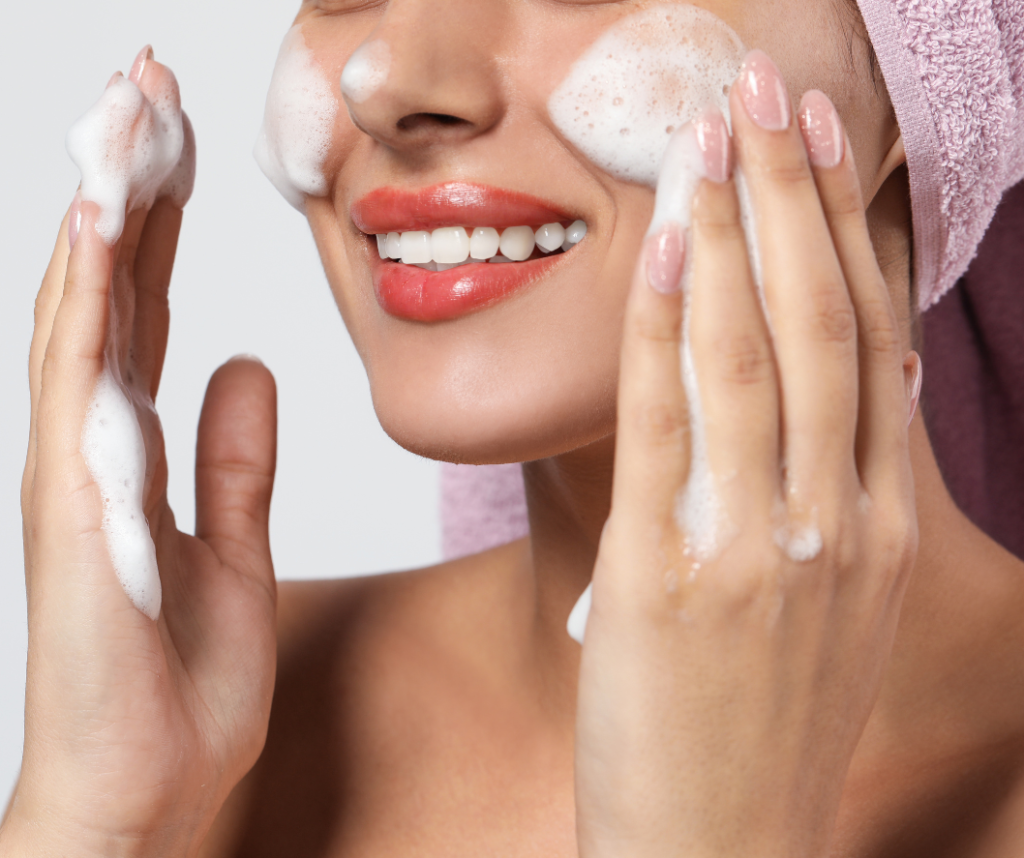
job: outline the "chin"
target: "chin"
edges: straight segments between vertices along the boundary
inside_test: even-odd
[[[462,464],[495,464],[530,461],[559,455],[593,443],[615,432],[615,378],[573,377],[571,373],[507,374],[478,364],[468,373],[454,373],[426,378],[421,373],[410,379],[405,372],[400,380],[378,367],[371,375],[371,390],[376,413],[383,429],[396,443],[413,453],[431,459]]]

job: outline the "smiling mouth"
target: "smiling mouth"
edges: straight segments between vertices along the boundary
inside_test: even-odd
[[[572,249],[586,236],[587,226],[581,219],[570,223],[552,222],[535,228],[528,226],[511,226],[500,231],[493,227],[478,226],[474,227],[451,226],[441,227],[431,231],[423,230],[383,233],[374,235],[380,260],[392,260],[433,272],[440,272],[476,263],[516,263],[562,254]]]

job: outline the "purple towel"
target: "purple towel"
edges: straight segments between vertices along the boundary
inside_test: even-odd
[[[938,463],[955,502],[978,526],[1018,557],[1024,558],[1024,302],[1024,182],[1007,193],[972,265],[948,295],[923,317],[924,367],[922,407]]]

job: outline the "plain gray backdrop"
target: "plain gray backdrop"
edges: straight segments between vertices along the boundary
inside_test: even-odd
[[[166,434],[170,473],[170,500],[181,528],[192,529],[194,433],[206,381],[218,364],[236,352],[256,353],[275,373],[279,389],[280,427],[278,473],[272,516],[272,541],[278,578],[332,577],[422,565],[439,559],[438,466],[401,450],[383,434],[373,414],[365,375],[334,305],[304,219],[277,195],[250,157],[277,48],[298,8],[298,0],[239,3],[204,0],[92,0],[59,2],[6,4],[4,49],[0,53],[0,259],[4,305],[0,315],[0,811],[15,780],[21,759],[26,641],[25,601],[19,492],[29,420],[27,365],[35,296],[61,220],[75,192],[79,177],[64,148],[65,130],[97,99],[114,70],[127,72],[139,48],[152,42],[157,58],[174,69],[199,142],[196,190],[185,217],[171,292],[171,337],[158,405]]]

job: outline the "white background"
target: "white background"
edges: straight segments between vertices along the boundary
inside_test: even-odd
[[[172,334],[158,406],[167,436],[171,502],[181,527],[191,528],[194,430],[207,377],[220,362],[239,351],[258,354],[276,374],[279,388],[280,434],[278,477],[272,516],[272,538],[278,578],[327,577],[425,564],[439,559],[438,465],[407,454],[385,436],[374,418],[365,377],[331,298],[305,221],[280,198],[256,168],[251,153],[277,48],[299,6],[294,2],[60,0],[56,3],[22,2],[4,4],[4,48],[0,53],[0,284],[4,301],[0,316],[0,811],[15,780],[21,756],[26,633],[19,490],[28,426],[27,362],[34,297],[61,221],[79,178],[63,147],[66,130],[97,98],[114,70],[127,72],[139,48],[151,41],[157,58],[175,70],[198,139],[199,167],[195,194],[186,214],[171,294]]]

